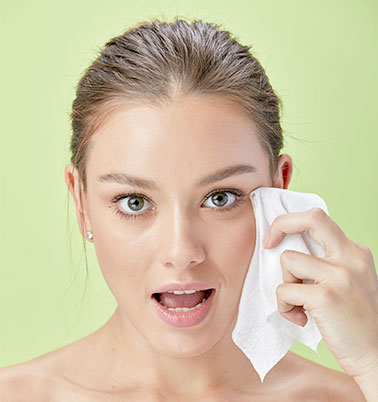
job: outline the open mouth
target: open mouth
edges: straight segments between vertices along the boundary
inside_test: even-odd
[[[155,293],[151,296],[156,299],[162,306],[171,311],[187,311],[199,309],[216,289],[212,288],[188,294],[177,294],[165,292],[166,293]]]
[[[161,293],[155,293],[151,295],[151,299],[158,317],[164,322],[170,326],[182,328],[195,326],[201,324],[209,314],[215,298],[216,289],[211,288],[198,291],[194,290],[176,291],[172,291]]]

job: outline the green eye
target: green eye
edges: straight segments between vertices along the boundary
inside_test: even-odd
[[[133,195],[122,198],[120,201],[120,205],[126,212],[128,207],[132,212],[139,212],[143,210],[141,209],[145,203],[145,199],[143,196],[137,195],[131,196]]]
[[[151,205],[153,204],[144,195],[136,193],[130,193],[128,194],[122,194],[116,197],[112,201],[112,203],[119,204],[121,208],[110,206],[116,214],[125,219],[134,219],[142,217],[148,213],[148,208],[143,210],[143,206],[147,203]],[[208,199],[216,206],[213,207],[206,205],[206,208],[210,209],[217,213],[227,212],[234,208],[235,208],[245,201],[244,196],[246,195],[242,191],[235,189],[220,189],[213,192],[205,198],[205,203]],[[231,194],[231,196],[225,194],[227,193]]]
[[[216,192],[211,194],[207,200],[211,200],[211,202],[215,205],[219,207],[227,207],[237,199],[237,195],[230,191],[218,191]],[[233,194],[231,195],[233,196],[227,196],[229,195],[223,196],[227,193]]]

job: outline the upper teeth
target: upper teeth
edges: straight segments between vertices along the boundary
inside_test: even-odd
[[[194,293],[197,291],[195,290],[176,290],[172,291],[168,291],[168,293],[181,294],[185,294],[183,293],[190,294]]]

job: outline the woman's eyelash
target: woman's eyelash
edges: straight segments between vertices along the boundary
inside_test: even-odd
[[[233,188],[229,188],[225,189],[218,189],[213,191],[204,198],[203,202],[205,201],[213,195],[217,193],[230,193],[236,196],[236,200],[229,206],[216,208],[218,207],[210,208],[210,209],[214,210],[214,213],[224,213],[229,211],[237,207],[242,204],[246,200],[243,198],[247,195],[245,193],[237,189]],[[132,214],[124,212],[117,208],[110,205],[113,210],[115,214],[119,214],[121,218],[130,219],[134,219],[139,218],[145,215],[148,211],[140,213],[137,212]],[[145,199],[150,202],[148,198],[142,194],[136,193],[129,193],[125,194],[121,194],[115,197],[111,200],[114,204],[118,203],[121,199],[129,197],[140,197]]]

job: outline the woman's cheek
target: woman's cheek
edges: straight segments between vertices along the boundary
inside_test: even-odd
[[[140,241],[136,240],[139,237],[134,233],[129,233],[125,227],[121,235],[112,233],[112,230],[102,230],[98,231],[94,244],[99,264],[104,278],[116,299],[123,298],[131,292],[126,292],[126,289],[134,289],[140,282],[144,267],[143,256],[145,256],[146,249]]]
[[[240,292],[251,260],[254,252],[256,236],[255,223],[254,216],[246,215],[243,214],[234,225],[230,225],[228,229],[227,234],[229,241],[224,243],[224,247],[222,247],[222,260],[227,262],[226,268],[229,281],[237,288],[240,288]]]

